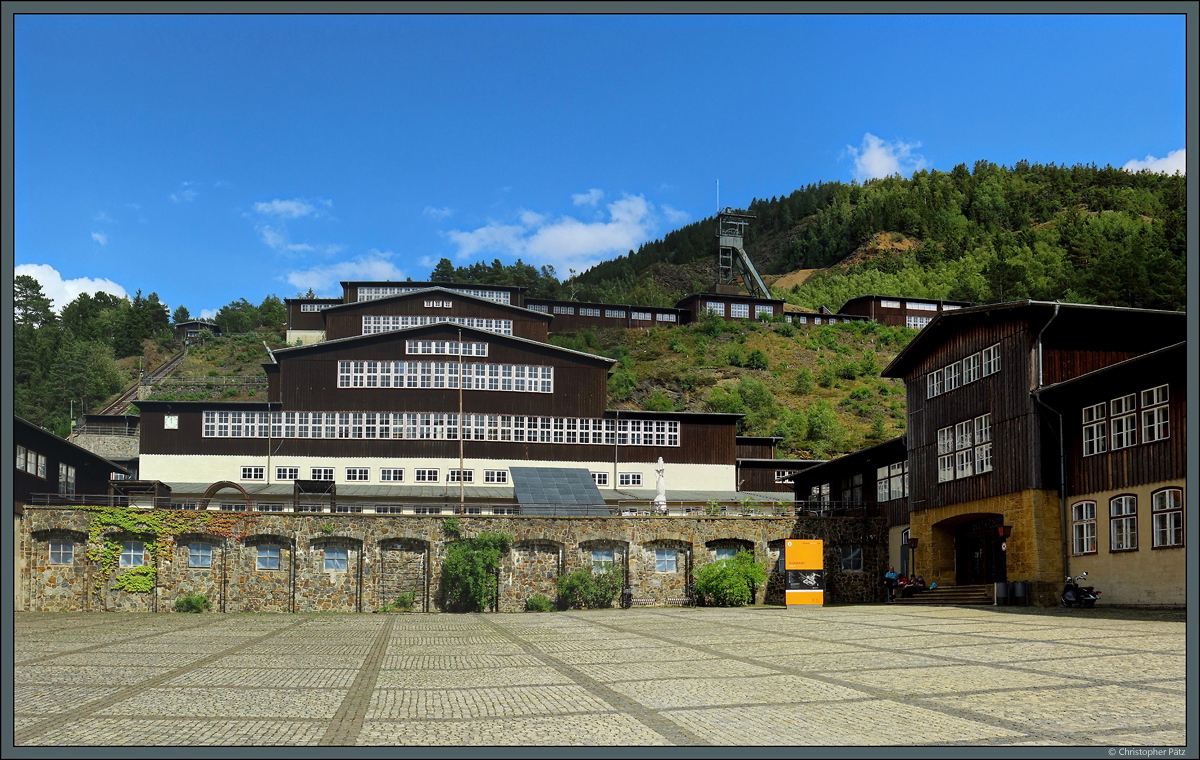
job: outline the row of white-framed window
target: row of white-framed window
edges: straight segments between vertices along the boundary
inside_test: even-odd
[[[1104,453],[1111,443],[1111,450],[1117,450],[1136,445],[1138,441],[1138,394],[1127,394],[1110,401],[1084,407],[1082,411],[1083,441],[1083,457]],[[1169,410],[1169,386],[1165,384],[1141,391],[1141,443],[1150,443],[1168,439],[1170,435]]]
[[[380,467],[377,471],[377,482],[392,484],[405,482],[405,468]],[[446,483],[476,484],[474,469],[447,469]],[[344,482],[371,482],[371,467],[344,467]],[[484,469],[481,482],[486,485],[500,485],[509,483],[509,472],[503,469]],[[440,483],[440,470],[436,468],[413,468],[414,483]],[[293,481],[300,479],[300,467],[287,465],[277,465],[274,470],[276,482]],[[316,481],[335,481],[335,467],[309,467],[308,479]],[[264,481],[266,470],[261,466],[240,466],[241,481]]]
[[[204,411],[202,437],[355,439],[459,440],[459,413],[438,412],[264,412]],[[628,446],[680,446],[679,422],[674,420],[654,420],[538,417],[514,415],[463,414],[461,426],[464,440],[508,441],[535,443],[597,444]]]
[[[630,319],[637,321],[654,321],[670,323],[677,323],[678,319],[677,314],[662,312],[658,313],[646,311],[633,311],[629,313]],[[534,304],[529,306],[530,309],[544,313],[551,313],[565,315],[575,315],[575,307],[554,305],[551,309],[548,305]],[[603,309],[603,317],[624,319],[627,313],[625,309]],[[589,307],[579,307],[578,316],[601,317],[601,309]]]
[[[1175,548],[1184,546],[1184,521],[1182,488],[1163,488],[1151,494],[1152,513],[1152,548]],[[1133,551],[1138,549],[1137,495],[1124,494],[1109,498],[1109,552]],[[1095,501],[1088,500],[1074,503],[1072,509],[1073,555],[1093,554],[1098,551],[1097,518],[1097,506]]]
[[[413,327],[447,323],[505,335],[512,335],[513,320],[469,317],[456,317],[437,315],[363,315],[362,320],[362,335],[369,335]]]
[[[357,289],[357,302],[368,301],[395,295],[429,289],[429,286],[420,287],[404,286],[362,286]],[[511,304],[511,294],[506,291],[498,291],[483,289],[460,288],[446,285],[446,289],[498,303]]]
[[[406,345],[406,353],[410,355],[440,355],[463,356],[475,356],[484,357],[488,356],[489,345],[485,342],[465,342],[442,340],[407,340]]]
[[[989,413],[938,430],[937,435],[938,469],[938,483],[946,482],[989,472],[993,469]]]
[[[931,398],[969,384],[979,379],[1000,371],[1000,344],[997,343],[976,353],[931,372],[927,376],[927,398]]]
[[[15,463],[16,469],[42,479],[47,479],[47,457],[21,445],[15,445]]]
[[[746,319],[750,318],[750,304],[744,303],[729,303],[729,317],[734,318],[741,318]],[[717,301],[706,301],[704,307],[706,311],[724,317],[726,313],[726,303]],[[757,319],[760,315],[773,316],[774,310],[770,304],[754,304],[754,314]]]
[[[554,368],[550,366],[472,363],[462,363],[454,361],[338,361],[337,388],[392,388],[457,389],[470,390],[553,393]]]

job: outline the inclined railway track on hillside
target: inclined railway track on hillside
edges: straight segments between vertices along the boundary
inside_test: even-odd
[[[145,375],[142,379],[128,387],[117,399],[103,409],[99,414],[108,415],[117,415],[126,413],[129,407],[137,398],[138,388],[143,384],[152,385],[168,376],[175,370],[185,357],[187,353],[186,348],[177,353]]]

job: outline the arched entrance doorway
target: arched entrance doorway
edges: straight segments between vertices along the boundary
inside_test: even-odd
[[[991,513],[974,513],[946,519],[934,525],[936,538],[951,541],[953,549],[955,585],[971,585],[1007,581],[1006,554],[1002,547],[1003,540],[1000,529],[1005,524],[1003,515]]]

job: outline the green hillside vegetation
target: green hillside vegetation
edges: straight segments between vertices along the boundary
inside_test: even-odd
[[[1090,166],[1060,167],[1020,162],[1010,169],[979,160],[970,171],[962,164],[948,172],[918,171],[909,179],[894,177],[859,184],[823,183],[767,200],[753,200],[747,209],[757,214],[746,235],[746,250],[762,274],[780,274],[797,269],[825,268],[852,259],[778,296],[805,307],[824,305],[836,310],[848,298],[871,293],[988,302],[1032,298],[1146,308],[1183,309],[1185,305],[1186,194],[1185,177]],[[662,295],[648,304],[665,305],[686,294],[709,287],[713,281],[714,220],[707,217],[614,260],[603,262],[575,278],[582,298],[633,303],[634,293]],[[884,235],[906,245],[882,256],[851,256],[868,251]]]
[[[904,384],[879,377],[879,372],[917,332],[868,322],[796,327],[785,322],[728,322],[711,316],[692,325],[644,330],[599,329],[551,335],[550,342],[567,348],[607,356],[619,361],[609,380],[610,408],[745,414],[738,426],[739,435],[778,436],[777,457],[827,459],[901,434],[905,423]]]

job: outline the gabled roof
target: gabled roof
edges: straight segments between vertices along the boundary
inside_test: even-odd
[[[878,299],[883,300],[910,301],[930,303],[930,302],[939,304],[966,307],[975,305],[974,302],[931,298],[887,295],[872,294],[868,294],[851,298],[844,302],[841,308],[844,309],[847,304],[865,300]]]
[[[464,298],[491,306],[537,316],[548,321],[552,316],[545,313],[472,295],[464,292],[440,286],[429,287],[368,300],[364,300],[341,303],[321,310],[321,313],[334,312],[339,310],[391,302],[406,299],[423,297],[435,293],[444,295],[455,299]]]
[[[1095,380],[1101,379],[1104,375],[1122,371],[1142,364],[1163,361],[1177,361],[1181,372],[1185,371],[1186,341],[1183,341],[1122,361],[1055,383],[1041,387],[1041,392],[1053,395],[1057,395],[1059,391],[1070,392],[1068,386],[1077,386],[1090,383]]]
[[[406,340],[427,331],[449,328],[490,341],[512,341],[567,354],[605,362],[611,365],[616,364],[618,360],[568,349],[556,345],[523,338],[445,322],[404,328],[366,335],[353,336],[328,340],[306,345],[273,350],[273,354],[277,357],[284,355],[288,357],[301,353],[319,351],[335,346],[342,346],[356,342],[375,342],[380,340],[397,339]]]
[[[1175,328],[1181,338],[1186,327],[1186,312],[1029,300],[994,304],[986,304],[938,313],[894,359],[881,373],[882,377],[903,378],[914,365],[944,342],[955,332],[978,323],[990,321],[995,313],[1029,318],[1033,330],[1042,330],[1055,320],[1055,327],[1067,329],[1080,340],[1087,339],[1094,342],[1106,339],[1103,331],[1137,319],[1143,328],[1138,335],[1146,350],[1153,350],[1166,342],[1175,343],[1176,339],[1167,328]]]
[[[101,466],[127,475],[131,472],[126,468],[94,453],[68,440],[59,437],[22,418],[13,416],[14,428],[25,428],[26,443],[30,437],[53,442],[53,444],[67,449],[83,458]]]

